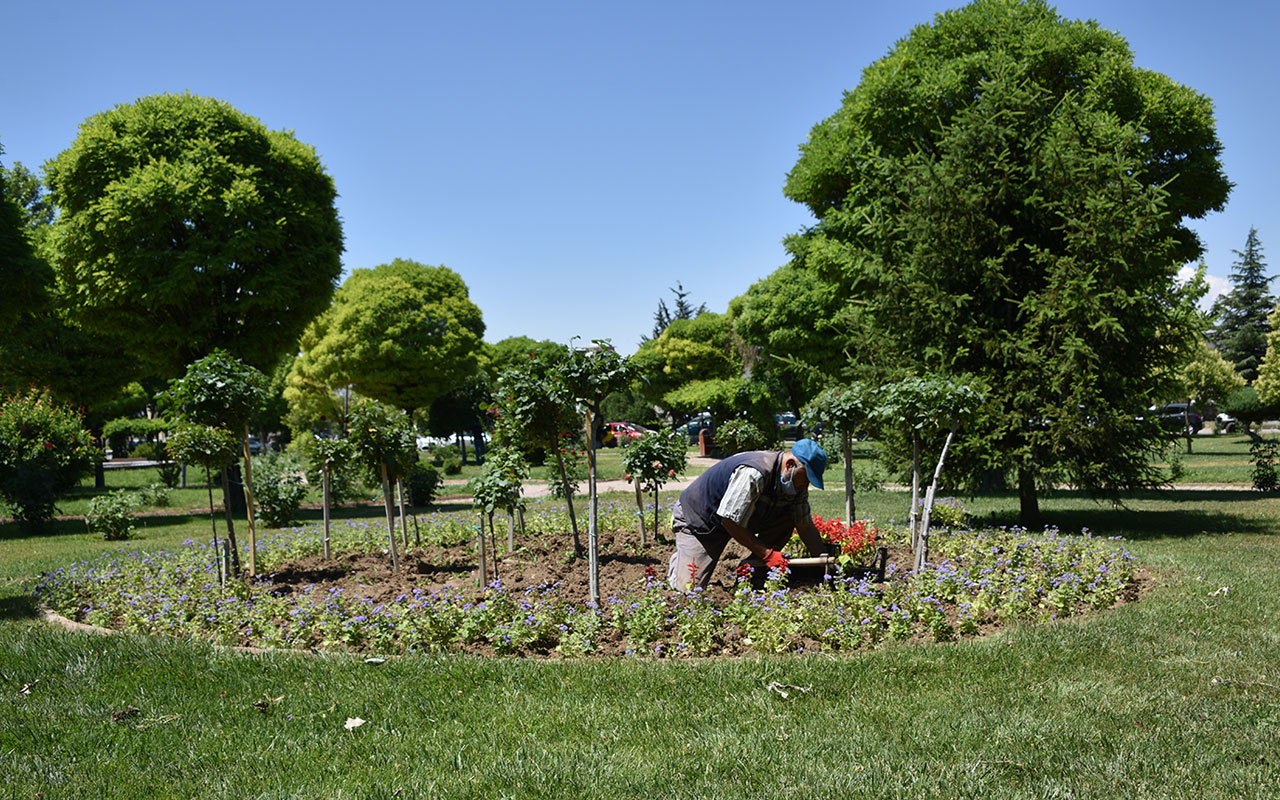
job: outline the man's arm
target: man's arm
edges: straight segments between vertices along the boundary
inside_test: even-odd
[[[758,558],[764,559],[770,549],[760,542],[757,537],[729,518],[722,518],[721,523],[732,539],[743,546]]]

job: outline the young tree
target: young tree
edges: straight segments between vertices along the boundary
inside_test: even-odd
[[[320,475],[322,488],[323,546],[324,557],[327,561],[331,557],[330,542],[331,487],[334,473],[353,460],[355,452],[350,439],[329,439],[313,436],[303,441],[302,452],[314,471]]]
[[[300,393],[308,384],[332,390],[349,385],[359,394],[409,411],[428,408],[435,399],[459,386],[478,371],[484,328],[480,309],[470,300],[467,287],[456,272],[442,266],[434,267],[407,260],[397,259],[370,269],[356,269],[334,296],[333,304],[308,325],[300,341],[301,351],[286,383]]]
[[[45,165],[50,193],[59,210],[47,245],[51,261],[67,291],[67,310],[74,320],[88,330],[118,335],[155,376],[170,377],[217,345],[259,369],[270,370],[293,345],[306,323],[327,306],[341,270],[342,232],[335,205],[336,191],[313,148],[298,141],[292,133],[271,130],[222,101],[188,94],[148,96],[86,119],[73,145]]]
[[[1256,228],[1251,228],[1247,237],[1244,251],[1234,250],[1239,259],[1235,262],[1230,276],[1234,288],[1216,299],[1210,314],[1216,322],[1209,335],[1209,339],[1244,378],[1250,384],[1258,377],[1259,369],[1267,352],[1269,337],[1272,327],[1270,317],[1276,306],[1276,298],[1269,293],[1270,282],[1275,279],[1268,274]]]
[[[237,438],[243,458],[243,478],[242,485],[246,508],[250,575],[256,575],[256,532],[252,486],[252,472],[248,424],[255,410],[263,405],[268,379],[264,374],[223,350],[216,350],[189,365],[184,376],[174,381],[163,402],[172,408],[172,416],[180,421],[225,429]],[[225,465],[222,471],[224,503],[228,498],[228,474]],[[234,532],[229,505],[227,515],[229,537],[234,544]]]
[[[1174,374],[1194,340],[1197,321],[1191,294],[1174,280],[1180,265],[1199,257],[1202,245],[1183,221],[1223,207],[1228,192],[1210,100],[1162,75],[1136,66],[1122,37],[1092,23],[1064,21],[1044,0],[979,0],[916,28],[884,57],[867,68],[836,114],[815,126],[786,182],[786,195],[810,208],[817,223],[787,241],[795,263],[837,285],[886,342],[921,373],[972,374],[992,389],[957,458],[971,481],[994,469],[1017,474],[1024,522],[1038,519],[1037,483],[1047,480],[1066,482],[1098,493],[1158,483],[1149,458],[1165,445],[1162,435],[1134,420],[1140,409],[1171,392]]]
[[[539,449],[555,456],[562,491],[570,518],[574,557],[583,554],[573,501],[574,490],[563,453],[563,441],[571,438],[580,427],[580,421],[562,377],[561,369],[568,356],[568,351],[563,345],[553,350],[529,351],[523,364],[502,373],[498,378],[493,394],[495,445],[527,451]]]
[[[523,482],[528,476],[528,466],[517,449],[508,447],[496,447],[490,453],[479,474],[468,482],[468,489],[472,495],[472,505],[482,514],[481,535],[478,549],[481,567],[481,585],[487,584],[485,561],[484,532],[483,522],[487,519],[494,567],[494,577],[497,577],[497,562],[496,541],[493,524],[493,516],[497,510],[506,511],[509,519],[508,532],[508,552],[514,551],[514,516],[517,510],[523,510]]]
[[[961,424],[978,410],[984,399],[983,393],[969,382],[937,376],[909,377],[883,387],[873,414],[883,426],[905,430],[911,443],[912,489],[912,502],[909,516],[912,544],[915,551],[915,569],[920,570],[927,559],[929,522],[936,490],[948,451]],[[922,444],[926,435],[950,426],[941,448],[931,481],[922,506],[919,498]]]
[[[854,484],[852,466],[852,443],[854,435],[860,430],[866,429],[870,423],[875,406],[875,401],[868,386],[859,381],[847,384],[831,386],[819,393],[802,411],[802,416],[807,424],[820,424],[840,434],[842,446],[841,455],[844,467],[845,501],[845,526],[852,526],[856,518],[854,511]]]
[[[593,346],[571,348],[567,358],[559,366],[558,372],[568,397],[584,410],[584,425],[588,455],[589,517],[588,539],[590,599],[598,606],[600,602],[598,542],[598,501],[596,481],[595,427],[602,423],[600,407],[605,397],[627,385],[632,377],[633,369],[628,359],[618,353],[607,340],[593,340]]]
[[[389,552],[392,571],[399,571],[399,557],[397,552],[393,512],[392,480],[400,478],[416,459],[416,435],[406,413],[383,403],[362,398],[352,404],[350,416],[350,439],[356,458],[368,468],[381,482],[389,539]]]
[[[641,491],[647,491],[652,494],[654,506],[653,528],[655,537],[659,539],[658,494],[662,486],[683,472],[687,465],[687,445],[682,434],[672,429],[664,429],[647,434],[626,446],[621,463],[629,479],[634,486],[641,531],[641,547],[646,547],[644,511]]]
[[[175,461],[184,464],[203,466],[205,470],[214,550],[218,551],[218,538],[213,499],[211,474],[213,470],[223,471],[225,467],[234,462],[238,454],[240,444],[236,436],[224,428],[190,422],[180,422],[174,425],[166,444],[167,450]],[[233,568],[238,572],[240,568],[239,554],[233,527],[230,521],[230,505],[226,495],[227,483],[224,479],[222,486],[224,495],[223,506],[228,522],[228,532]]]

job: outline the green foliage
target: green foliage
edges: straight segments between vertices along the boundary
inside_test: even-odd
[[[528,468],[520,453],[513,448],[494,447],[487,454],[480,473],[468,482],[467,487],[472,496],[472,506],[491,516],[496,510],[513,511],[522,504],[522,481],[528,477]]]
[[[1219,296],[1209,313],[1216,323],[1209,333],[1209,340],[1250,384],[1257,378],[1267,352],[1269,335],[1272,330],[1270,316],[1276,308],[1276,297],[1270,294],[1269,288],[1273,277],[1269,275],[1256,228],[1251,228],[1247,237],[1244,251],[1233,251],[1240,259],[1234,263],[1230,277],[1233,285],[1232,290]]]
[[[907,377],[883,388],[872,414],[888,426],[918,430],[930,427],[942,427],[956,420],[965,418],[975,413],[984,401],[984,393],[969,382],[936,376]]]
[[[388,477],[392,480],[404,474],[416,460],[416,436],[407,414],[384,403],[362,398],[354,402],[351,408],[349,436],[355,459],[366,468],[375,481],[381,481],[383,466],[387,471]]]
[[[147,442],[138,443],[130,453],[132,457],[150,460],[164,460],[167,456],[167,452],[160,442]]]
[[[725,456],[748,451],[765,450],[773,446],[776,442],[758,426],[745,419],[733,419],[719,425],[714,431],[714,444],[717,451]]]
[[[81,125],[74,144],[45,165],[51,195],[60,210],[48,243],[51,259],[67,292],[70,314],[85,328],[122,337],[129,352],[144,360],[154,375],[171,376],[215,345],[227,347],[238,357],[262,370],[272,368],[310,320],[327,306],[341,268],[342,232],[335,205],[336,192],[315,151],[288,132],[273,131],[222,101],[187,94],[144,97],[92,116]]]
[[[105,541],[120,541],[130,539],[135,527],[133,513],[138,509],[139,495],[126,490],[118,490],[94,497],[90,500],[85,520],[90,535],[102,537]]]
[[[432,465],[417,460],[402,478],[407,495],[406,500],[412,507],[424,507],[432,503],[441,484],[440,472]]]
[[[135,492],[139,505],[150,507],[166,507],[170,506],[169,488],[162,483],[151,483],[141,487]]]
[[[222,349],[215,349],[206,356],[188,365],[184,376],[171,382],[170,389],[161,399],[174,415],[185,421],[211,426],[219,426],[239,435],[255,411],[262,406],[266,398],[267,376]]]
[[[786,183],[787,196],[808,206],[818,222],[787,242],[796,264],[835,284],[894,357],[882,370],[974,375],[990,388],[987,402],[956,451],[955,466],[975,483],[988,469],[1018,470],[1023,487],[1033,496],[1038,475],[1102,492],[1159,481],[1149,459],[1163,450],[1163,437],[1134,420],[1140,409],[1168,395],[1198,326],[1193,293],[1175,280],[1179,267],[1201,254],[1199,241],[1183,222],[1223,206],[1228,191],[1209,99],[1157,73],[1137,68],[1123,38],[1092,23],[1066,21],[1042,1],[979,0],[916,28],[867,69],[835,114],[815,127]]]
[[[571,347],[566,358],[559,366],[559,374],[569,397],[584,405],[598,416],[600,412],[600,405],[606,396],[628,385],[635,372],[630,359],[618,353],[608,340],[593,340],[591,347]]]
[[[683,435],[674,429],[660,429],[631,442],[623,451],[622,466],[630,480],[638,482],[642,490],[655,493],[665,484],[684,472],[687,466],[687,446]]]
[[[184,464],[201,466],[212,472],[216,471],[234,462],[240,453],[239,440],[226,429],[197,423],[180,421],[174,425],[166,443],[169,453],[175,462]]]
[[[322,487],[322,470],[330,470],[330,501],[336,504],[348,502],[361,496],[360,476],[361,466],[357,461],[354,448],[350,440],[310,436],[302,440],[299,448],[306,464],[305,475],[308,483],[317,488]]]
[[[564,447],[562,440],[582,428],[582,420],[576,412],[574,401],[563,378],[563,370],[569,358],[568,348],[560,346],[554,349],[529,350],[523,361],[517,361],[516,366],[500,374],[494,388],[492,414],[495,446],[518,447],[530,460],[539,451],[553,451]]]
[[[1265,357],[1253,385],[1259,395],[1259,401],[1269,406],[1280,408],[1280,304],[1267,320],[1270,330],[1266,337]],[[1243,379],[1232,371],[1233,376],[1239,383],[1229,386],[1233,389],[1243,384]],[[1218,355],[1218,361],[1223,364],[1227,363],[1225,359]]]
[[[449,446],[433,446],[426,452],[432,466],[437,467],[446,475],[457,475],[461,473],[462,467],[461,457],[456,447]]]
[[[1180,375],[1183,385],[1182,396],[1198,406],[1219,405],[1234,391],[1246,385],[1244,379],[1224,357],[1206,341],[1201,339],[1197,343],[1192,359],[1183,368]],[[1275,399],[1280,401],[1280,392]],[[1262,384],[1261,375],[1257,383]]]
[[[1257,391],[1252,387],[1246,386],[1232,392],[1223,404],[1222,410],[1229,415],[1236,418],[1239,422],[1247,427],[1255,424],[1259,424],[1276,409],[1262,402]]]
[[[264,457],[253,458],[252,491],[258,510],[259,517],[267,527],[276,528],[285,527],[293,521],[305,496],[307,487],[298,464],[290,457],[272,452]]]
[[[844,385],[830,386],[822,391],[802,408],[801,417],[807,425],[821,424],[827,430],[834,432],[847,432],[851,434],[868,427],[876,407],[876,401],[869,387],[864,382],[855,382]]]
[[[25,524],[40,525],[54,517],[56,496],[69,490],[91,470],[98,457],[89,434],[84,430],[80,414],[67,405],[56,400],[45,390],[33,390],[8,396],[0,407],[0,497],[11,509],[16,518]]]
[[[52,272],[46,263],[37,257],[27,233],[24,209],[20,203],[21,186],[14,186],[13,175],[0,167],[0,283],[6,288],[0,299],[0,327],[7,331],[13,330],[17,320],[34,307],[43,307],[47,302],[46,287],[52,282]],[[0,356],[11,346],[9,341],[0,344]],[[0,381],[5,376],[0,372]]]
[[[162,463],[158,464],[157,471],[162,485],[170,489],[177,488],[181,480],[182,471],[182,467],[179,463],[169,460],[170,454],[166,449]]]
[[[114,454],[120,456],[128,451],[128,441],[129,437],[152,441],[160,434],[168,431],[170,426],[167,420],[160,418],[155,419],[131,416],[111,419],[104,423],[102,430],[103,437]]]
[[[659,336],[642,344],[631,358],[637,380],[633,389],[655,405],[665,405],[665,396],[691,382],[725,379],[741,374],[741,364],[734,356],[730,341],[732,326],[729,316],[707,312],[690,319],[674,319]]]
[[[849,338],[844,311],[846,299],[835,287],[810,270],[785,265],[752,285],[745,294],[733,299],[729,305],[733,331],[745,344],[760,347],[752,371],[753,378],[765,372],[778,380],[787,393],[789,409],[801,409],[821,386],[851,364],[845,352]]]
[[[761,383],[740,377],[694,381],[666,394],[662,402],[667,408],[687,414],[708,410],[714,419],[720,420],[738,417],[744,415],[759,427],[772,429],[775,424],[774,416],[776,400]]]
[[[654,405],[643,397],[625,390],[620,390],[609,394],[603,401],[601,407],[601,414],[608,421],[627,421],[646,427],[659,427],[661,423],[658,418]]]
[[[1252,476],[1253,487],[1260,491],[1271,492],[1280,487],[1280,479],[1277,475],[1276,465],[1280,452],[1280,443],[1272,439],[1260,439],[1252,444],[1250,448],[1251,462],[1254,466]]]
[[[438,397],[459,386],[478,371],[484,327],[480,310],[470,299],[467,286],[456,272],[443,266],[430,266],[407,260],[397,259],[370,269],[355,269],[334,297],[332,305],[307,326],[300,341],[302,353],[291,368],[285,395],[292,406],[303,402],[309,392],[327,392],[350,384],[358,394],[407,410],[429,407]]]

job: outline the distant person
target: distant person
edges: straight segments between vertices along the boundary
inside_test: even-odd
[[[813,556],[821,555],[827,548],[812,521],[808,500],[809,485],[822,489],[827,454],[813,439],[801,439],[788,451],[755,451],[727,457],[706,471],[681,493],[672,514],[676,548],[669,561],[668,584],[680,592],[707,586],[726,545],[732,538],[771,569],[786,570],[789,562],[780,552],[796,530]]]

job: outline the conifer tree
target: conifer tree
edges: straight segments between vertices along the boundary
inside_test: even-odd
[[[1230,277],[1233,285],[1232,290],[1218,298],[1211,311],[1214,327],[1208,336],[1210,340],[1245,379],[1251,383],[1258,377],[1258,372],[1267,350],[1267,336],[1271,329],[1268,318],[1275,309],[1277,300],[1269,291],[1269,285],[1274,278],[1268,275],[1256,227],[1251,228],[1243,251],[1233,251],[1240,259],[1235,263]]]

